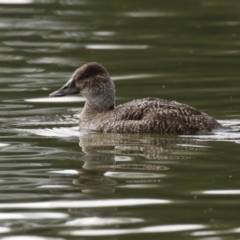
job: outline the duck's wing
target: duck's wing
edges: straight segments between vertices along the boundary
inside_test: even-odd
[[[173,101],[169,101],[161,99],[155,98],[143,98],[145,99],[140,99],[125,103],[126,104],[120,105],[116,108],[116,112],[119,120],[139,120],[158,119],[164,116],[166,117],[171,116],[180,117],[187,116],[208,115],[190,106]]]
[[[203,130],[207,131],[221,126],[217,121],[206,114],[190,106],[173,101],[169,101],[160,99],[152,98],[145,98],[126,103],[117,107],[115,110],[115,121],[109,124],[104,128],[106,132],[122,132],[131,133],[135,132],[144,133],[148,133],[181,132],[194,132]]]

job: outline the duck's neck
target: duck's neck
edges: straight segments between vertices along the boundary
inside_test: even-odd
[[[115,108],[115,94],[113,95],[108,95],[92,97],[91,99],[87,99],[87,100],[84,107],[85,108],[91,109],[93,111],[102,112],[112,110]]]
[[[92,115],[99,113],[104,113],[104,112],[113,110],[115,107],[115,90],[113,91],[105,91],[105,93],[104,93],[88,96],[85,95],[86,99],[87,99],[82,112],[80,116],[84,117]]]
[[[83,110],[87,112],[93,112],[91,113],[100,112],[104,112],[115,109],[115,86],[113,82],[109,80],[108,81],[108,82],[103,84],[96,87],[92,86],[90,90],[81,92],[84,97],[86,97],[86,102]]]

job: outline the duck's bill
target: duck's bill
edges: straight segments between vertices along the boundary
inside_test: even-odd
[[[79,89],[77,88],[76,88],[74,79],[72,77],[65,85],[56,91],[50,94],[49,97],[60,97],[68,95],[77,94],[79,93]]]

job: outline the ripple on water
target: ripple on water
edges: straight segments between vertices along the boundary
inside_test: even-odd
[[[114,81],[119,80],[134,79],[150,78],[156,78],[161,77],[164,75],[162,74],[132,74],[128,75],[118,76],[113,76],[112,78]]]
[[[68,214],[55,212],[30,212],[32,213],[24,212],[18,212],[14,213],[1,213],[0,218],[0,220],[11,219],[17,220],[18,219],[40,219],[38,218],[45,219],[61,219],[68,218],[69,216]]]
[[[230,120],[220,121],[224,127],[225,128],[219,129],[218,129],[210,133],[199,135],[181,135],[182,138],[188,138],[195,139],[198,141],[213,141],[230,142],[234,142],[238,144],[240,144],[240,120],[236,119],[232,119],[234,120]]]
[[[156,226],[144,227],[128,229],[94,229],[94,232],[92,229],[88,230],[76,230],[62,231],[62,234],[67,234],[75,236],[101,236],[114,235],[133,234],[154,233],[166,233],[177,232],[203,229],[206,228],[204,225],[196,224],[181,224],[177,225],[162,225]]]
[[[83,10],[85,11],[75,10],[56,10],[51,12],[55,13],[54,14],[62,16],[68,15],[66,16],[77,16],[75,17],[84,16],[93,16],[94,14],[94,12],[93,11],[89,11]],[[70,35],[72,34],[70,33],[69,33]]]
[[[143,50],[149,48],[149,46],[147,45],[132,45],[110,44],[86,44],[85,47],[87,49],[105,50],[114,50],[112,49],[118,50],[116,49],[123,50],[125,49],[130,50],[135,50],[135,49],[139,50]]]
[[[69,97],[53,98],[48,97],[46,98],[39,98],[25,99],[26,102],[37,102],[35,103],[41,102],[39,103],[46,102],[85,102],[85,98],[77,96],[67,96]]]
[[[66,226],[106,226],[116,224],[120,224],[137,223],[144,222],[144,219],[137,218],[119,217],[99,217],[95,216],[97,217],[91,217],[79,218],[72,220],[68,221],[63,225]]]
[[[214,237],[209,237],[206,239],[219,239],[221,238],[217,238],[214,236],[219,236],[223,235],[225,236],[231,234],[231,235],[233,234],[240,233],[240,228],[232,228],[234,229],[225,230],[207,231],[197,231],[193,232],[190,234],[191,236],[200,237],[212,236]],[[235,238],[238,239],[240,238]]]
[[[172,12],[168,12],[152,11],[138,11],[136,12],[127,12],[122,14],[122,15],[127,17],[142,18],[159,17],[173,17],[177,15],[176,13]]]
[[[11,229],[7,227],[0,227],[0,233],[5,233],[10,231]],[[1,239],[3,239],[2,237]]]
[[[0,72],[3,73],[29,73],[27,74],[32,73],[42,72],[45,70],[41,68],[14,68],[4,67],[0,67]],[[17,79],[14,80],[18,82],[20,81],[20,79],[15,80]],[[27,79],[24,79],[24,83],[26,80]]]
[[[65,49],[80,49],[82,45],[80,44],[57,42],[35,42],[17,41],[5,41],[4,44],[8,46],[17,47],[22,47],[27,48],[38,47],[36,48],[44,47],[48,48],[48,51],[51,52],[53,47],[54,48],[60,49],[58,48]]]
[[[21,132],[26,132],[40,136],[47,137],[55,137],[62,138],[79,137],[79,134],[78,127],[74,127],[70,128],[71,127],[66,128],[62,127],[59,128],[55,127],[53,128],[35,129],[16,129],[16,131]],[[42,125],[45,125],[43,122]],[[52,124],[54,124],[53,122]],[[69,124],[68,122],[67,124]]]
[[[0,4],[28,4],[33,3],[33,0],[0,0]]]
[[[10,237],[4,237],[0,239],[3,240],[66,240],[62,238],[43,237],[37,236],[28,235],[16,236],[18,235],[14,236],[14,235]]]
[[[5,54],[0,54],[0,60],[1,62],[4,58],[4,62],[9,61],[19,61],[24,59],[24,57],[15,55]]]
[[[46,209],[75,208],[91,208],[112,207],[128,207],[146,205],[151,205],[168,204],[172,202],[173,201],[162,199],[135,199],[131,198],[133,199],[104,199],[80,201],[51,201],[39,202],[17,203],[0,203],[0,209]]]
[[[42,58],[33,59],[26,61],[30,64],[60,64],[64,66],[70,65],[68,66],[70,66],[74,65],[75,61],[75,59],[71,58],[65,58],[67,57],[62,58],[56,57],[40,57]],[[61,49],[61,46],[60,47]]]
[[[161,178],[166,177],[164,176],[166,175],[157,173],[153,173],[145,172],[147,173],[141,172],[119,172],[115,171],[113,172],[109,172],[105,173],[105,177],[106,176],[118,179],[150,179]]]
[[[240,190],[238,189],[232,189],[228,190],[210,190],[202,191],[202,194],[209,195],[240,195]]]
[[[10,145],[11,144],[4,143],[0,143],[0,148],[2,148]]]

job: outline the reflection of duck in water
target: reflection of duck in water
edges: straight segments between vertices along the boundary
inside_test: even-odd
[[[104,132],[129,133],[170,133],[174,132],[183,133],[183,132],[188,133],[199,131],[209,131],[215,128],[221,127],[221,124],[211,117],[204,113],[190,106],[173,101],[169,101],[155,98],[147,98],[135,100],[115,107],[115,86],[106,69],[102,66],[96,63],[88,63],[77,69],[74,73],[69,81],[60,89],[50,94],[50,97],[57,97],[72,94],[81,93],[87,100],[80,116],[80,120],[79,124],[81,129],[85,129]]]
[[[133,155],[141,155],[141,146],[137,146],[143,140],[142,137],[138,143],[135,138],[131,138],[131,136],[136,137],[136,135],[103,134],[94,132],[96,133],[81,134],[79,144],[82,148],[82,150],[86,155],[80,159],[84,162],[82,169],[78,169],[78,175],[74,179],[73,183],[81,188],[82,192],[89,193],[113,193],[117,184],[117,181],[105,174],[110,171],[118,171],[118,175],[134,175],[134,179],[128,179],[127,182],[136,184],[141,183],[152,183],[159,182],[158,175],[155,177],[151,176],[156,172],[169,170],[169,168],[158,164],[138,163],[132,163],[116,162],[115,159],[121,157],[114,154],[126,155],[121,158]],[[145,143],[142,145],[150,145],[154,143],[150,142]],[[142,172],[148,171],[148,177]],[[118,152],[123,146],[125,150]],[[142,180],[142,173],[144,177]]]
[[[166,160],[178,160],[191,159],[195,154],[206,150],[203,145],[199,145],[199,143],[192,139],[184,138],[180,138],[174,135],[140,134],[127,134],[101,133],[93,132],[84,134],[80,132],[80,142],[79,144],[85,154],[87,154],[80,159],[84,162],[82,169],[78,169],[79,175],[74,178],[74,184],[80,186],[83,192],[94,193],[92,192],[105,193],[114,193],[119,178],[129,184],[154,184],[162,181],[162,179],[171,168],[165,165],[167,164]],[[146,159],[154,160],[158,159],[160,161],[146,161]]]
[[[87,154],[84,159],[88,157],[89,155],[93,156],[96,154],[102,154],[109,159],[108,163],[113,163],[114,159],[109,157],[114,155],[126,157],[130,159],[135,156],[143,157],[146,159],[154,160],[159,159],[157,160],[188,159],[192,157],[189,153],[195,154],[201,151],[206,151],[207,147],[206,148],[202,145],[200,146],[198,142],[193,139],[187,138],[180,138],[175,135],[169,135],[143,134],[123,134],[107,133],[103,133],[91,132],[93,133],[81,134],[80,137],[80,141],[79,145],[82,147],[82,151]],[[106,159],[99,161],[102,163],[107,162]],[[147,169],[147,164],[145,164],[145,169]],[[115,168],[119,168],[119,166],[115,166]]]

